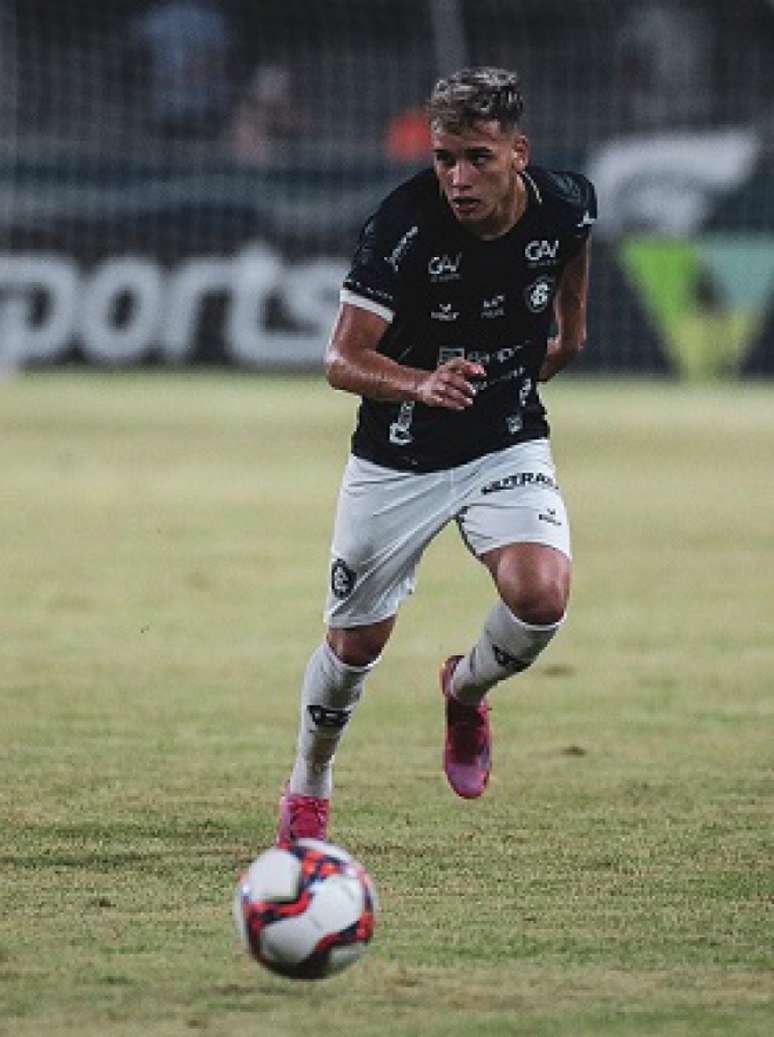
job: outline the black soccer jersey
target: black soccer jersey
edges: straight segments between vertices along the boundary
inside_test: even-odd
[[[426,472],[458,465],[519,442],[548,436],[548,424],[536,385],[553,319],[553,299],[564,265],[581,249],[597,213],[593,185],[579,173],[551,172],[530,165],[523,175],[529,199],[523,216],[509,232],[493,240],[481,240],[458,222],[441,192],[434,172],[428,168],[396,188],[367,222],[341,293],[342,300],[373,310],[391,322],[378,350],[407,366],[430,370],[453,357],[464,357],[483,366],[487,374],[478,385],[474,404],[462,413],[412,402],[386,403],[363,398],[352,442],[353,454],[391,468]]]

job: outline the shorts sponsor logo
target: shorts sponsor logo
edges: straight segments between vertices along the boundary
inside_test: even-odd
[[[538,519],[561,528],[562,522],[557,516],[556,509],[552,508],[548,508],[538,514]]]
[[[347,723],[352,712],[352,708],[346,709],[333,709],[321,705],[313,704],[306,707],[307,711],[312,721],[317,728],[324,728],[337,730],[341,730]]]
[[[351,594],[356,582],[356,574],[352,568],[341,558],[337,558],[332,562],[330,584],[333,595],[340,600],[344,600]]]
[[[548,276],[541,276],[525,289],[524,296],[527,307],[529,311],[536,314],[542,312],[547,308],[553,297],[555,282],[555,278]]]
[[[559,488],[555,479],[551,476],[541,472],[531,472],[527,471],[513,474],[485,485],[481,490],[482,495],[529,486],[533,486],[552,490],[558,492]]]

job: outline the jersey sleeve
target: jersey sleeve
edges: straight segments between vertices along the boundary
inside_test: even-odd
[[[385,204],[368,220],[362,230],[349,273],[345,277],[341,293],[341,301],[362,307],[376,313],[384,319],[391,322],[399,306],[408,282],[407,270],[411,267],[419,234],[419,225],[410,215],[393,205]]]
[[[564,193],[566,204],[567,226],[569,235],[577,244],[573,252],[577,253],[590,235],[593,225],[597,218],[597,201],[595,189],[591,181],[581,173],[568,173],[562,178],[566,181]]]
[[[564,236],[570,256],[577,254],[589,236],[597,215],[597,201],[595,189],[591,181],[583,173],[566,171],[552,171],[535,169],[534,181],[538,187],[540,200],[552,214],[557,223],[557,228]]]

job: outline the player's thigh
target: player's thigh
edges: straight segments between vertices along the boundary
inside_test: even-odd
[[[330,628],[362,626],[377,623],[395,615],[403,599],[415,589],[417,566],[428,543],[450,519],[452,510],[447,482],[440,475],[397,472],[353,457],[349,461],[342,480],[332,541],[330,577],[324,617]]]

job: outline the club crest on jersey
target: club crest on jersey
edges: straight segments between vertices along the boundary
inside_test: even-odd
[[[525,246],[524,253],[525,257],[530,264],[534,264],[547,263],[553,266],[558,260],[559,249],[560,243],[558,239],[551,241],[544,239],[538,240],[536,239],[531,241]]]
[[[555,282],[555,278],[548,276],[541,276],[526,288],[524,292],[525,303],[529,311],[534,314],[542,313],[547,308],[553,297]]]
[[[431,257],[428,264],[428,271],[431,281],[437,283],[452,281],[461,279],[460,269],[462,257],[462,253],[458,253],[453,256],[446,254]]]

